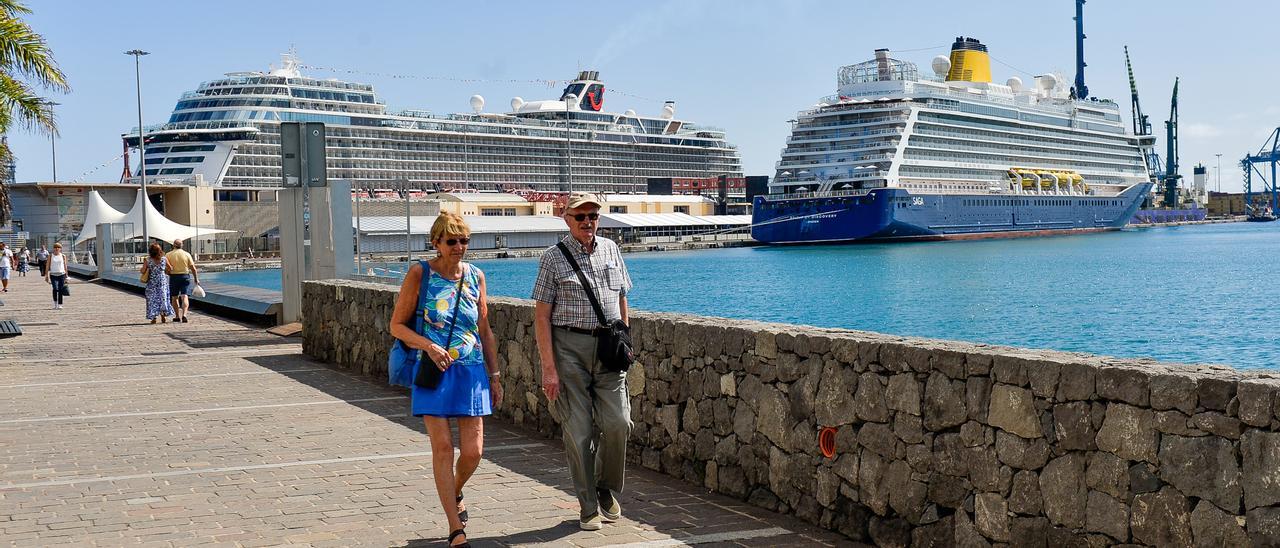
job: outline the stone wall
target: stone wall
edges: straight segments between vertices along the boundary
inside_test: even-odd
[[[1022,546],[1100,546],[1126,543],[1155,546],[1277,545],[1280,536],[1280,377],[1241,373],[1222,366],[1189,366],[776,324],[636,312],[632,324],[640,359],[628,376],[634,426],[629,454],[637,464],[883,546],[931,546],[1011,544]],[[383,377],[390,340],[386,328],[396,289],[352,282],[323,281],[304,284],[304,353]],[[558,429],[541,394],[530,301],[494,297],[491,307],[507,398],[499,416],[554,436]],[[835,457],[826,459],[818,448],[819,430],[835,428]]]

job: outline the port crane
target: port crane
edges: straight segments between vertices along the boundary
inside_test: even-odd
[[[1124,51],[1131,95],[1131,108],[1133,119],[1133,133],[1137,138],[1138,144],[1143,154],[1149,174],[1158,181],[1158,174],[1163,171],[1159,155],[1153,151],[1156,139],[1152,132],[1152,127],[1148,115],[1144,114],[1140,106],[1139,95],[1128,49],[1125,45]]]
[[[1263,215],[1262,208],[1256,207],[1253,201],[1253,191],[1254,175],[1256,174],[1264,200],[1269,196],[1270,211],[1272,215],[1280,211],[1280,190],[1277,183],[1277,164],[1280,160],[1280,128],[1276,128],[1262,145],[1256,154],[1248,154],[1241,161],[1241,166],[1244,172],[1245,186],[1245,202],[1246,212],[1252,217]],[[1269,163],[1270,177],[1266,175],[1264,170],[1259,170],[1259,164],[1265,168]]]
[[[1164,204],[1166,208],[1177,208],[1178,202],[1178,181],[1181,177],[1178,173],[1178,150],[1177,146],[1178,120],[1178,78],[1175,78],[1171,103],[1170,117],[1166,122],[1166,168],[1162,176],[1164,195]]]

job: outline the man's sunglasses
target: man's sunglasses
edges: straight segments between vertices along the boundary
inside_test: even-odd
[[[588,219],[595,221],[599,219],[600,215],[599,213],[578,213],[580,214],[566,215],[578,222],[582,222]]]
[[[468,237],[461,238],[450,238],[443,241],[448,246],[453,246],[459,243],[463,245],[469,245],[471,239]]]

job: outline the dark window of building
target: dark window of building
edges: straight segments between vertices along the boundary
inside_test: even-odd
[[[686,205],[678,205],[673,207],[673,212],[678,213],[689,214],[690,210],[690,207]]]
[[[628,210],[627,206],[609,206],[609,213],[625,214]]]

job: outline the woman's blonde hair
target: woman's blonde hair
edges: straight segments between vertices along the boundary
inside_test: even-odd
[[[61,249],[62,248],[62,244],[60,243],[55,243],[53,246],[53,248],[57,249]]]
[[[469,236],[471,231],[470,228],[461,216],[450,212],[443,212],[437,218],[433,224],[430,235],[432,243],[438,241],[443,237],[447,235],[464,236]]]

